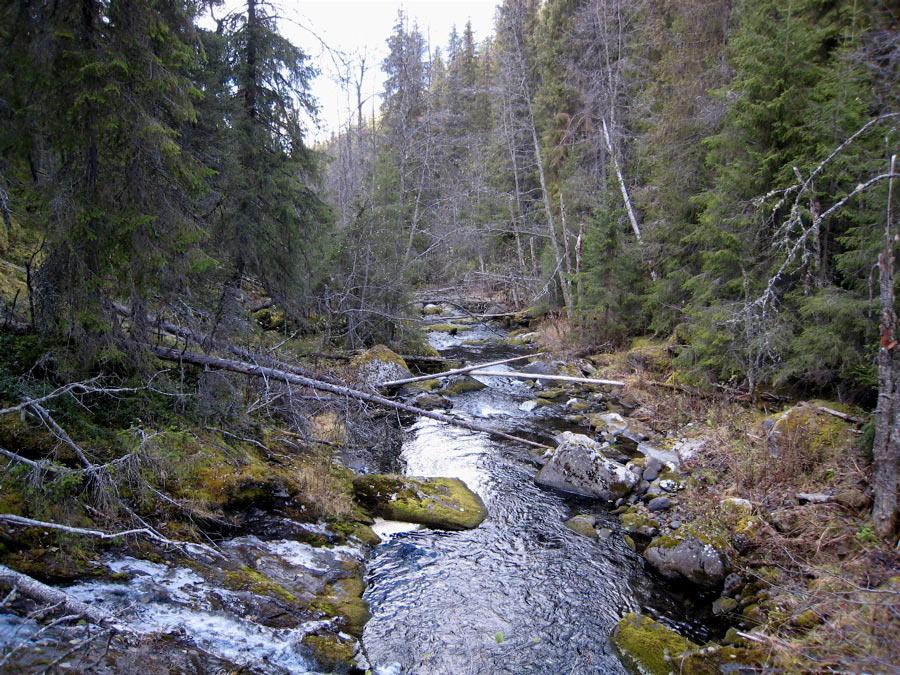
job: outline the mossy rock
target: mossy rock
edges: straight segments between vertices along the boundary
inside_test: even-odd
[[[564,523],[566,527],[577,534],[596,540],[598,535],[594,525],[594,518],[587,516],[579,515],[571,518]]]
[[[471,529],[478,526],[487,516],[487,510],[480,497],[469,489],[462,480],[454,478],[414,478],[391,474],[359,476],[354,481],[354,488],[358,501],[375,514],[387,519],[421,524],[431,528],[452,530]]]
[[[263,596],[276,597],[286,602],[293,604],[297,602],[296,596],[287,589],[258,571],[246,566],[237,569],[225,571],[223,585],[229,589],[237,591],[246,591]]]
[[[423,308],[422,313],[425,316],[431,316],[440,315],[444,313],[444,308],[440,305],[432,304],[428,304]]]
[[[628,365],[634,368],[660,374],[664,373],[672,367],[672,358],[669,352],[667,343],[657,341],[647,338],[637,338],[632,343],[631,347],[626,356],[626,361]]]
[[[357,641],[345,639],[337,635],[329,634],[307,634],[302,638],[302,643],[311,650],[316,661],[330,673],[351,672],[356,670],[354,666],[354,659],[357,649]]]
[[[636,509],[632,509],[627,512],[623,513],[619,516],[620,521],[624,530],[630,534],[648,538],[654,536],[659,530],[659,523],[644,512]]]
[[[547,401],[554,402],[562,401],[568,397],[568,392],[565,388],[559,387],[547,389],[537,392],[537,398]]]
[[[383,382],[407,378],[412,376],[407,364],[403,358],[385,345],[377,345],[355,356],[350,363],[350,368],[355,374],[356,381],[368,386],[373,387]]]
[[[646,675],[668,675],[672,672],[682,672],[679,668],[679,657],[696,650],[700,647],[671,629],[646,616],[634,613],[629,613],[619,621],[612,635],[612,641],[621,656],[624,663],[636,672]]]
[[[835,458],[853,446],[855,439],[852,425],[842,419],[823,412],[818,408],[825,407],[835,409],[841,412],[850,411],[847,407],[834,402],[814,400],[807,402],[802,402],[777,415],[765,419],[763,425],[766,431],[768,449],[772,455],[778,457],[788,455],[795,459],[799,466],[805,466],[811,469],[828,460]]]
[[[253,313],[254,318],[263,330],[270,331],[277,331],[283,329],[285,324],[285,313],[283,309],[269,307],[261,309]]]
[[[486,388],[485,384],[474,378],[466,375],[453,376],[440,392],[447,396],[453,396],[469,392],[478,391]]]

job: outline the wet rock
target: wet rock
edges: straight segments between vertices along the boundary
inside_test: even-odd
[[[605,528],[600,528],[596,530],[598,538],[602,541],[606,541],[612,536],[613,532],[611,529],[603,527]]]
[[[659,533],[659,523],[653,519],[640,508],[636,508],[620,515],[620,519],[623,529],[630,534],[643,537],[645,542]]]
[[[519,410],[525,412],[530,412],[537,408],[541,404],[536,400],[529,400],[521,403],[518,407]]]
[[[439,392],[445,395],[452,396],[474,391],[479,391],[487,387],[486,385],[473,377],[466,375],[451,376],[445,385]]]
[[[728,560],[726,554],[710,543],[702,541],[684,528],[675,533],[652,540],[643,555],[651,565],[664,577],[671,580],[683,580],[703,588],[717,588],[722,584],[729,570]]]
[[[588,416],[591,427],[598,432],[605,433],[615,436],[623,432],[628,429],[628,422],[620,414],[613,412],[597,413]]]
[[[450,530],[471,529],[478,526],[487,516],[487,510],[480,497],[469,489],[461,480],[454,478],[417,478],[390,474],[358,476],[353,482],[355,493],[359,502],[374,514],[389,520],[417,523],[433,528]]]
[[[644,480],[651,482],[657,478],[664,466],[663,462],[659,459],[655,457],[649,457],[646,462],[643,474]]]
[[[538,375],[555,375],[559,374],[558,368],[550,362],[540,360],[531,363],[519,369],[520,372]]]
[[[400,356],[384,345],[376,345],[353,358],[350,363],[350,367],[353,372],[356,383],[370,389],[376,389],[380,383],[407,378],[412,376],[407,364]]]
[[[673,503],[670,498],[661,496],[662,497],[657,497],[650,500],[647,505],[648,509],[652,512],[666,511],[672,508]]]
[[[442,409],[449,409],[453,407],[452,401],[448,398],[439,394],[429,393],[421,393],[414,398],[414,405],[425,410]]]
[[[583,515],[578,515],[568,520],[564,523],[567,528],[580,535],[593,539],[597,539],[598,535],[595,529],[595,517]]]
[[[536,480],[539,484],[588,497],[595,497],[609,501],[613,501],[630,493],[638,481],[637,476],[622,465],[604,456],[601,445],[587,436],[570,432],[565,432],[556,437],[558,445],[547,462],[537,475]]]
[[[544,401],[551,402],[562,402],[568,395],[567,389],[560,387],[554,387],[556,388],[547,389],[538,393],[537,398]]]

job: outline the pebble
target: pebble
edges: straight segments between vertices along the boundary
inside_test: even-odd
[[[682,525],[681,521],[677,520],[673,520],[668,525],[670,529],[674,530],[678,530]]]
[[[672,501],[668,497],[664,497],[656,497],[650,500],[647,506],[651,512],[664,511],[669,510],[672,506]]]

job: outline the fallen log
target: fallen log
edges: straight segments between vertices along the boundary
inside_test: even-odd
[[[506,377],[516,379],[557,381],[578,383],[582,384],[616,386],[626,386],[625,382],[621,381],[557,375],[553,375],[529,373],[524,373],[509,371],[471,370],[469,374],[475,376]]]
[[[392,400],[379,395],[365,392],[299,375],[286,371],[255,364],[160,347],[150,346],[150,350],[160,358],[179,363],[184,363],[262,377],[323,391],[429,418],[473,431],[479,432],[542,449],[553,449],[546,445],[499,431],[477,423],[459,419],[438,412],[426,410]]]
[[[83,602],[75,598],[61,590],[42,583],[31,577],[16,571],[4,565],[0,565],[0,584],[8,587],[17,589],[19,593],[38,602],[48,604],[59,608],[67,613],[79,616],[97,625],[119,632],[128,632],[126,628],[117,621],[115,617],[101,609]]]
[[[524,355],[486,363],[473,365],[433,374],[413,377],[385,382],[378,385],[379,388],[389,388],[401,386],[407,384],[441,378],[459,374],[467,373],[481,368],[485,368],[535,357],[543,355],[541,352],[536,354]]]

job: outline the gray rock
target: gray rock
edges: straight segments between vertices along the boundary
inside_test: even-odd
[[[613,532],[610,528],[601,528],[596,531],[599,539],[603,541],[608,540],[612,536]]]
[[[544,361],[536,361],[519,369],[519,372],[540,375],[555,375],[559,374],[558,369],[551,363]]]
[[[613,501],[629,494],[638,481],[638,477],[624,466],[605,457],[602,452],[603,446],[586,436],[569,432],[565,432],[556,437],[558,446],[536,476],[536,480],[539,484],[588,497],[594,497],[609,501]]]
[[[679,530],[682,525],[681,521],[679,520],[671,520],[668,525],[671,530]]]
[[[664,577],[671,580],[683,580],[703,588],[717,588],[722,584],[729,571],[728,558],[712,545],[703,543],[695,537],[688,536],[673,546],[665,545],[655,545],[659,540],[652,541],[644,553],[645,559]]]
[[[669,510],[672,506],[672,501],[667,497],[662,496],[651,499],[647,506],[648,509],[653,512],[664,511]]]
[[[644,480],[651,482],[657,478],[664,465],[662,461],[655,457],[650,457],[647,461],[643,473]]]
[[[744,585],[744,580],[738,573],[731,573],[724,579],[722,594],[729,596],[734,596],[738,594]]]
[[[649,482],[645,480],[641,480],[638,484],[634,489],[634,494],[640,496],[646,493],[650,486]]]
[[[728,614],[734,611],[739,606],[735,599],[728,597],[721,597],[712,603],[712,611],[715,616],[720,616]]]
[[[414,403],[416,406],[426,410],[441,409],[447,409],[452,408],[453,404],[451,400],[438,394],[425,392],[415,396]]]

